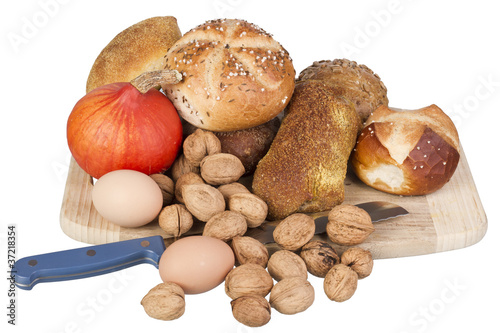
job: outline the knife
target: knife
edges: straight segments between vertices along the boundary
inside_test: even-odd
[[[38,283],[43,282],[63,281],[95,276],[109,273],[143,263],[149,263],[158,268],[159,261],[166,247],[163,236],[154,236],[85,247],[26,257],[16,261],[11,273],[14,277],[16,286],[21,289],[30,290]],[[372,218],[372,223],[395,217],[408,214],[405,209],[397,205],[385,202],[375,201],[356,205],[366,210]],[[259,227],[249,229],[245,235],[253,237],[266,244],[274,242],[273,233],[276,226],[266,223]],[[328,219],[327,212],[310,215],[315,218],[316,228],[315,234],[320,234],[325,232]]]
[[[381,201],[373,201],[371,202],[362,203],[354,205],[365,210],[370,215],[372,222],[378,222],[399,216],[408,214],[408,211],[402,207],[392,203]],[[245,235],[252,237],[260,241],[261,243],[266,244],[274,243],[273,231],[276,227],[276,224],[265,223],[259,227],[248,229]],[[328,211],[324,212],[310,214],[314,219],[316,227],[315,228],[315,235],[326,233],[326,226],[328,222]]]

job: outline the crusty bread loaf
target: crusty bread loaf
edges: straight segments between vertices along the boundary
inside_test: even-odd
[[[183,76],[183,81],[175,85],[166,85],[162,87],[166,94],[184,119],[198,128],[214,131],[234,131],[254,127],[269,121],[282,111],[288,103],[293,93],[295,74],[291,58],[286,50],[267,33],[256,25],[240,20],[229,19],[209,21],[187,32],[166,54],[166,69],[177,69]]]
[[[360,135],[351,160],[354,171],[363,182],[372,187],[385,192],[401,195],[422,195],[431,193],[439,189],[447,183],[452,176],[459,162],[459,142],[458,133],[451,119],[435,104],[418,110],[402,110],[381,106],[368,119],[365,126]]]
[[[252,190],[268,204],[270,219],[282,219],[293,213],[300,212],[304,213],[328,210],[344,201],[344,184],[349,156],[355,144],[360,121],[353,104],[345,98],[337,95],[333,87],[320,81],[309,80],[297,84],[296,88],[281,125],[269,151],[258,164],[253,179]]]
[[[342,95],[353,102],[358,113],[364,122],[376,108],[381,105],[388,105],[387,90],[385,86],[378,75],[365,65],[358,65],[355,61],[351,61],[346,59],[336,59],[332,61],[328,60],[316,61],[310,66],[305,69],[299,74],[298,81],[313,80],[320,80],[335,86],[339,95]]]
[[[98,87],[109,83],[120,82],[128,82],[145,72],[157,70],[164,68],[164,55],[168,50],[182,35],[177,24],[176,18],[169,16],[162,17],[152,17],[137,23],[124,30],[111,40],[107,46],[100,53],[95,61],[88,77],[86,90],[88,92]]]

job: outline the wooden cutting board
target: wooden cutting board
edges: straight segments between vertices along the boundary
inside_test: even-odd
[[[391,258],[427,254],[463,248],[479,242],[487,231],[487,219],[465,157],[462,149],[461,159],[453,177],[443,188],[432,194],[424,196],[405,197],[383,193],[364,185],[353,173],[348,172],[345,182],[345,203],[355,204],[370,201],[382,200],[398,204],[408,210],[410,214],[381,222],[375,223],[375,232],[360,246],[371,251],[374,258]],[[79,167],[72,158],[70,165],[60,215],[60,224],[63,231],[70,237],[78,241],[93,244],[100,244],[161,234],[166,240],[167,245],[172,242],[159,227],[157,221],[153,221],[147,225],[139,228],[124,228],[111,223],[102,218],[93,207],[91,197],[93,179]],[[197,223],[190,233],[202,231],[203,223]],[[270,252],[276,250],[276,245],[269,245]],[[342,247],[335,246],[339,252],[343,251]],[[314,236],[318,238],[326,239],[326,237]]]

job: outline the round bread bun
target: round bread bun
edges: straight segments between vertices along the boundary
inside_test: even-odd
[[[86,89],[87,93],[98,87],[109,83],[122,82],[128,82],[145,72],[164,69],[164,55],[168,50],[182,35],[178,26],[176,18],[171,16],[165,16],[163,17],[152,17],[137,23],[124,30],[111,40],[107,46],[100,53],[95,61],[88,77]]]
[[[460,152],[458,133],[451,119],[435,104],[418,110],[400,110],[382,106],[376,109],[368,119],[365,126],[360,134],[351,159],[353,168],[358,177],[367,185],[384,192],[401,195],[423,195],[431,193],[443,187],[450,179],[454,173],[459,162]]]
[[[388,105],[387,90],[385,86],[378,75],[365,65],[358,65],[355,61],[351,61],[346,59],[336,59],[332,61],[328,60],[316,61],[310,66],[306,68],[299,74],[298,81],[313,80],[319,80],[332,85],[338,90],[338,94],[342,95],[354,103],[356,110],[362,121],[365,121],[376,108],[381,105]]]
[[[291,59],[287,51],[267,33],[255,25],[242,20],[224,19],[208,21],[189,31],[170,48],[166,56],[166,69],[178,70],[183,76],[183,80],[178,84],[161,86],[175,106],[181,117],[196,127],[212,131],[234,131],[254,127],[270,121],[280,113],[288,103],[294,90],[295,72]]]

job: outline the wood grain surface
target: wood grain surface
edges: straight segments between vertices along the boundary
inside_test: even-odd
[[[463,150],[462,149],[461,159],[453,177],[443,188],[430,195],[406,197],[384,193],[369,187],[361,182],[350,170],[345,181],[345,203],[355,204],[364,202],[381,200],[398,204],[408,210],[410,214],[381,222],[375,223],[375,232],[360,246],[371,251],[374,258],[392,258],[427,254],[463,248],[479,242],[487,232],[487,220]],[[65,234],[78,241],[93,244],[100,244],[161,234],[166,240],[167,245],[172,242],[159,227],[157,221],[153,221],[145,226],[137,228],[123,228],[103,219],[93,207],[91,197],[93,179],[80,168],[72,158],[70,165],[60,215],[60,225]],[[188,234],[200,232],[204,223],[197,223]],[[268,247],[271,253],[278,248],[271,243]],[[325,235],[319,235],[314,237],[327,240]],[[334,245],[339,252],[344,251],[342,247]]]

